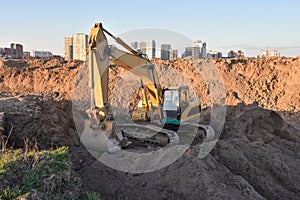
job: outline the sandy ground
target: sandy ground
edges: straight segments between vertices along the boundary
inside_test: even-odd
[[[224,85],[224,94],[226,98],[227,110],[225,123],[219,140],[209,155],[202,159],[197,158],[198,149],[190,148],[177,161],[165,168],[154,172],[141,174],[134,174],[117,171],[102,164],[89,154],[80,142],[73,120],[72,107],[73,88],[84,70],[80,69],[80,62],[67,62],[55,60],[46,61],[38,60],[0,60],[0,112],[5,112],[6,125],[5,129],[6,135],[13,125],[13,132],[10,142],[15,147],[23,147],[23,137],[38,141],[40,148],[52,148],[57,146],[66,145],[71,146],[75,170],[81,175],[84,190],[100,192],[105,199],[285,199],[297,199],[300,195],[300,113],[299,71],[300,59],[296,58],[244,59],[220,59],[212,60]],[[220,83],[220,79],[213,83],[207,77],[216,75],[214,70],[210,68],[204,68],[204,61],[200,61],[190,58],[167,61],[153,60],[163,85],[174,84],[188,84],[192,89],[194,95],[201,98],[203,108],[208,107],[208,112],[203,113],[203,118],[209,117],[209,107],[212,103],[212,87]],[[112,78],[110,82],[110,89],[114,91],[110,96],[110,101],[127,109],[130,102],[136,103],[139,95],[135,87],[127,93],[132,93],[130,101],[120,98],[127,88],[121,87],[114,87],[133,81],[132,77],[123,70],[113,66],[110,71]]]

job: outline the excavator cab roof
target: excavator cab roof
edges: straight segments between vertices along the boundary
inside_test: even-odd
[[[185,89],[189,89],[189,86],[185,86],[187,85],[183,86],[170,86],[165,88],[164,90],[178,90]]]

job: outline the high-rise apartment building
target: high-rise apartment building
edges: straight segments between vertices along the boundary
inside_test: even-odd
[[[71,37],[65,37],[64,40],[64,54],[65,60],[69,61],[72,60],[73,60],[73,38]]]
[[[142,41],[138,43],[138,51],[141,51],[146,54],[149,59],[155,58],[156,49],[155,42],[154,40],[149,40],[151,41]]]
[[[16,44],[15,46],[16,54],[16,58],[22,58],[23,56],[23,45],[19,44]]]
[[[4,49],[4,54],[8,56],[11,56],[11,49],[6,47]]]
[[[207,53],[206,44],[205,41],[202,45],[201,50],[201,56],[199,57],[203,58],[207,58]]]
[[[146,49],[147,47],[146,52],[146,53],[149,59],[155,58],[156,49],[156,45],[154,40],[150,41],[147,41],[146,44]]]
[[[15,43],[11,43],[10,45],[11,55],[13,58],[16,54]]]
[[[161,59],[164,60],[169,60],[170,58],[170,53],[171,45],[169,44],[161,44]]]
[[[80,60],[85,61],[86,59],[86,52],[88,44],[88,37],[86,34],[80,33],[76,33],[78,34],[73,34],[73,36],[71,37],[65,37],[64,40],[64,54],[65,60]]]
[[[86,59],[86,51],[88,43],[88,37],[87,35],[82,33],[78,33],[73,35],[73,59],[76,60],[80,60],[85,61]]]
[[[178,58],[178,50],[172,49],[170,49],[169,52],[169,59]]]
[[[22,58],[23,54],[23,46],[20,44],[11,43],[10,48],[11,46],[10,50],[11,48],[11,57],[14,58]]]
[[[30,57],[41,58],[50,58],[54,55],[49,51],[42,51],[36,50],[32,50],[28,53],[30,53]]]
[[[198,46],[192,46],[190,47],[185,47],[185,50],[182,56],[182,57],[193,56],[198,57],[199,59],[200,55],[200,47]]]
[[[206,57],[209,58],[222,58],[222,53],[221,52],[209,50],[210,51],[207,51]]]
[[[199,41],[198,43],[198,39],[196,43],[195,41],[195,45],[187,47],[185,47],[185,50],[183,54],[182,55],[183,58],[189,56],[194,56],[198,58],[205,58],[207,57],[206,42],[202,43],[202,47],[200,48],[199,44],[201,43]]]
[[[147,46],[146,42],[142,41],[143,42],[139,42],[138,45],[138,50],[145,54],[146,54]]]
[[[136,50],[138,49],[138,43],[139,42],[135,41],[130,43],[132,48]]]

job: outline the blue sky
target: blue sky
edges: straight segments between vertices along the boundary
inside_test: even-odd
[[[178,1],[164,0],[138,1],[134,0],[126,1],[92,0],[88,1],[54,0],[50,1],[18,0],[10,1],[1,1],[0,8],[0,47],[8,46],[12,42],[24,44],[25,50],[50,50],[57,54],[63,54],[63,38],[79,32],[88,33],[95,22],[101,21],[109,31],[117,35],[131,30],[150,27],[172,30],[180,33],[192,39],[200,39],[206,42],[209,49],[222,51],[224,53],[231,49],[242,48],[246,54],[260,53],[260,49],[268,48],[281,50],[283,55],[290,56],[300,55],[300,11],[300,1],[294,0],[281,1],[235,0],[227,1],[221,0],[207,1]]]

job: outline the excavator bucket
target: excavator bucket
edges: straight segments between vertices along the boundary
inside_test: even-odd
[[[117,126],[115,122],[109,122],[103,123],[103,127],[101,128],[91,128],[90,124],[91,126],[90,120],[85,120],[84,125],[84,130],[81,136],[81,140],[82,142],[88,150],[99,152],[104,152],[113,153],[127,146],[131,143],[127,138],[122,135],[121,131]]]

